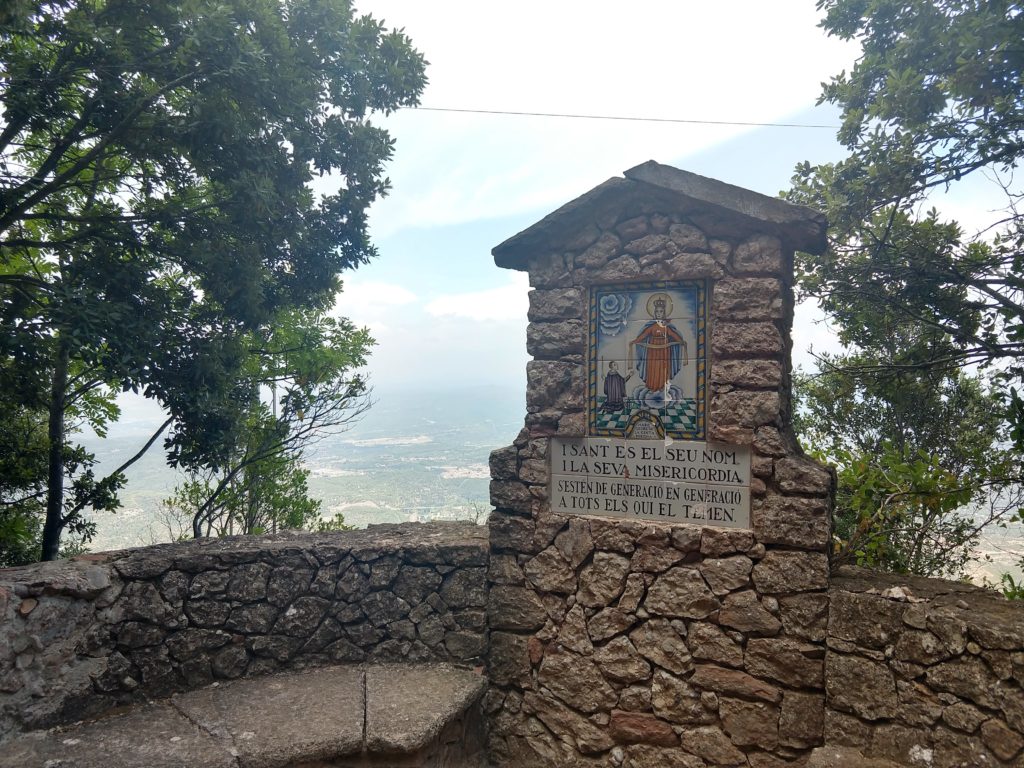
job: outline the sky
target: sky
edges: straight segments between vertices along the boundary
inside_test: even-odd
[[[375,118],[395,139],[395,153],[387,168],[392,192],[370,209],[370,230],[380,257],[346,275],[335,311],[370,329],[377,342],[368,370],[376,391],[503,384],[525,390],[527,275],[495,267],[490,249],[605,180],[651,159],[774,196],[787,187],[796,163],[835,161],[845,154],[834,138],[840,115],[831,105],[816,106],[823,82],[854,64],[859,47],[823,34],[813,0],[735,0],[713,3],[690,0],[634,0],[626,14],[621,3],[601,0],[523,0],[508,4],[447,0],[356,0],[356,9],[407,33],[429,63],[421,105],[426,108],[551,113],[676,120],[823,125],[822,129],[460,113],[407,109]],[[794,364],[813,369],[812,352],[830,351],[836,343],[815,306],[801,305],[794,324]],[[981,196],[975,184],[961,184],[947,207],[968,224]],[[122,398],[126,419],[158,417],[159,408]]]
[[[387,171],[393,191],[371,209],[371,233],[380,257],[346,276],[337,311],[370,328],[378,342],[369,369],[377,388],[505,383],[525,387],[527,275],[495,267],[490,249],[568,201],[649,158],[774,196],[787,186],[796,162],[836,160],[842,156],[833,128],[790,128],[601,120],[404,110],[377,121],[389,129],[397,145]],[[853,63],[857,47],[823,35],[812,0],[741,0],[719,3],[641,0],[624,13],[622,3],[591,1],[488,3],[448,0],[363,0],[356,8],[406,32],[428,61],[429,84],[420,99],[423,107],[759,123],[781,122],[838,126],[838,114],[831,106],[814,107],[823,82]],[[808,346],[828,344],[828,332],[808,321],[813,312],[803,311],[798,329],[796,358],[805,359]]]

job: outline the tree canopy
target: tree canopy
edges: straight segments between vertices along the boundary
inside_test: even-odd
[[[291,307],[323,312],[332,306],[342,270],[362,264],[375,255],[366,228],[366,207],[388,189],[382,166],[392,152],[392,140],[369,116],[416,103],[425,81],[425,63],[406,36],[365,15],[357,18],[347,0],[161,0],[22,0],[5,10],[0,42],[0,387],[17,406],[46,417],[47,449],[45,557],[55,556],[57,537],[87,507],[111,508],[123,475],[91,480],[69,469],[69,417],[82,412],[98,427],[117,415],[110,395],[130,389],[158,400],[171,415],[163,441],[172,464],[217,470],[229,463],[246,415],[259,398],[259,386],[243,373],[252,353],[250,342]]]
[[[881,510],[883,500],[916,498],[913,527],[922,528],[925,515],[965,520],[963,506],[992,500],[978,489],[1011,488],[1020,481],[1020,451],[1024,449],[1024,409],[1019,392],[1024,375],[1024,213],[1019,206],[1024,191],[1013,173],[1024,154],[1024,14],[1020,3],[998,0],[818,0],[826,33],[861,44],[861,54],[852,69],[826,83],[821,99],[843,109],[839,139],[850,153],[840,163],[798,166],[788,198],[824,210],[830,221],[830,248],[822,257],[797,256],[798,281],[804,294],[818,300],[833,322],[849,353],[827,361],[817,383],[804,382],[810,417],[819,427],[836,418],[832,441],[811,429],[824,453],[842,457],[839,473],[860,466],[848,479],[849,502],[862,510]],[[968,180],[987,180],[1003,204],[977,232],[967,233],[959,223],[941,216],[929,200]],[[880,497],[855,496],[877,479]],[[950,528],[947,533],[969,544],[970,530]],[[922,570],[944,572],[941,556]],[[1006,451],[1015,444],[1016,458]]]
[[[1024,14],[1019,3],[1006,1],[922,0],[819,0],[818,7],[827,11],[821,26],[831,35],[860,41],[862,53],[852,70],[827,83],[821,100],[841,106],[844,121],[838,137],[851,154],[839,163],[798,168],[791,197],[825,210],[831,223],[831,247],[825,258],[799,260],[803,288],[839,320],[845,342],[860,343],[861,316],[885,308],[893,322],[914,330],[920,340],[900,357],[880,361],[888,367],[992,365],[1013,385],[1024,377],[1024,219],[1018,205],[1024,192],[1011,173],[1024,155]],[[945,189],[980,171],[1001,187],[1005,205],[976,236],[966,237],[957,222],[943,221],[937,212],[918,213],[931,190]],[[1017,399],[1014,406],[1019,431],[1024,414]]]

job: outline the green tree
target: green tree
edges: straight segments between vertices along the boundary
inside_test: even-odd
[[[1024,217],[1017,206],[1024,192],[1011,173],[1024,155],[1024,45],[1024,15],[1018,2],[946,0],[818,0],[826,33],[861,43],[862,53],[851,71],[837,76],[826,86],[821,100],[841,106],[844,119],[838,136],[850,153],[841,163],[798,167],[790,197],[823,210],[830,220],[830,248],[823,258],[801,257],[797,265],[803,289],[837,319],[843,331],[853,333],[862,318],[885,306],[935,344],[917,343],[904,357],[884,361],[885,367],[993,366],[1005,384],[1014,439],[1024,448],[1024,408],[1016,391],[1024,375]],[[930,192],[946,188],[983,173],[1001,188],[1007,204],[976,237],[966,237],[956,222],[943,222],[935,211],[917,215]]]
[[[863,364],[876,360],[877,349],[864,354],[822,357],[819,373],[795,377],[798,406],[795,424],[802,441],[820,458],[838,467],[838,477],[833,530],[835,559],[920,575],[961,577],[985,526],[1007,521],[1021,505],[1019,459],[1007,446],[1003,406],[999,394],[985,388],[980,380],[956,370],[940,376],[935,369],[900,371],[887,375],[858,373]]]
[[[352,371],[364,365],[372,341],[366,330],[356,330],[348,320],[338,320],[310,310],[280,313],[270,328],[247,336],[249,355],[244,370],[252,389],[264,392],[266,402],[254,399],[237,434],[239,438],[227,460],[215,468],[195,470],[167,506],[180,512],[189,511],[192,534],[196,537],[274,531],[283,528],[314,528],[319,520],[319,503],[308,498],[307,471],[301,467],[305,449],[326,435],[343,430],[369,406],[369,395],[364,379]]]
[[[115,509],[123,472],[93,478],[89,461],[78,461],[69,416],[76,411],[94,413],[93,428],[115,417],[112,394],[131,389],[161,402],[171,418],[146,446],[162,436],[171,465],[216,473],[230,466],[260,392],[246,371],[255,339],[290,307],[326,311],[339,287],[338,272],[365,262],[375,254],[366,232],[366,208],[388,188],[382,166],[392,152],[391,138],[369,116],[416,103],[424,82],[424,61],[401,32],[387,31],[370,16],[356,17],[347,0],[161,0],[21,0],[5,9],[0,44],[0,390],[14,394],[15,404],[47,420],[43,559],[56,557],[61,531],[80,523],[84,509]],[[318,196],[309,185],[320,176],[334,190]]]
[[[843,121],[838,137],[850,153],[841,163],[798,166],[788,198],[824,210],[830,221],[830,248],[822,257],[798,256],[796,265],[800,289],[826,309],[850,355],[826,362],[824,377],[806,394],[806,402],[820,413],[812,442],[825,440],[823,453],[840,458],[840,504],[861,540],[875,540],[870,556],[897,569],[952,573],[963,565],[958,555],[949,562],[908,557],[914,546],[890,537],[894,527],[925,529],[938,524],[937,545],[960,542],[963,554],[976,534],[965,509],[999,501],[988,517],[1012,514],[1024,444],[1024,405],[1018,392],[1024,373],[1024,222],[1018,207],[1023,192],[1011,173],[1024,153],[1024,15],[1019,3],[1000,0],[819,0],[825,32],[862,45],[855,66],[827,83],[821,100],[841,106]],[[1006,203],[976,235],[967,236],[957,222],[944,220],[935,209],[925,211],[929,196],[973,177],[988,177]],[[877,423],[876,415],[912,417],[904,423]],[[827,413],[839,437],[829,444],[825,431]],[[972,378],[983,370],[993,386],[985,390]],[[991,411],[994,397],[1002,401],[998,412]]]

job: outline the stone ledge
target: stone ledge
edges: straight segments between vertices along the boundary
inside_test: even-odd
[[[222,768],[273,768],[313,764],[322,765],[421,765],[420,757],[428,754],[450,726],[473,714],[487,684],[480,673],[446,664],[417,665],[349,665],[222,683],[61,729],[29,733],[2,744],[0,768]],[[444,766],[478,766],[482,759],[471,743],[463,756],[447,755]]]

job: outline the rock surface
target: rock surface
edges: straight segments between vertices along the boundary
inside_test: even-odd
[[[459,756],[442,737],[475,717],[486,684],[479,674],[445,664],[396,666],[382,665],[332,667],[223,683],[176,696],[165,703],[143,705],[126,713],[58,730],[26,734],[4,743],[0,756],[1,768],[29,768],[33,766],[75,766],[79,768],[275,768],[298,765],[371,766],[404,763],[426,765],[431,757],[444,752],[446,759],[429,763],[441,766],[479,765],[481,734],[460,731],[466,750]]]

